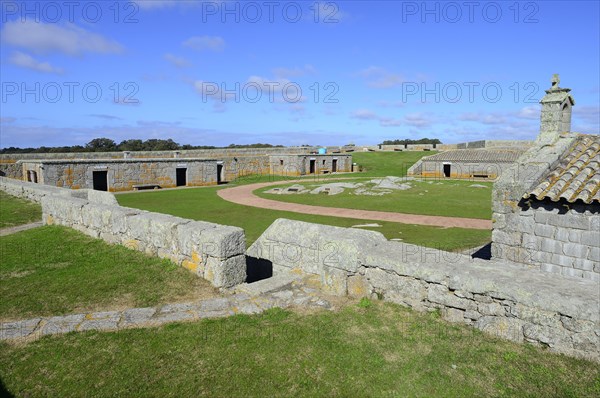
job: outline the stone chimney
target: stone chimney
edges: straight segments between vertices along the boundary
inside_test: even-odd
[[[540,133],[536,141],[551,143],[562,133],[570,132],[571,126],[571,115],[572,107],[575,103],[574,99],[569,93],[572,89],[559,87],[560,80],[558,74],[554,74],[551,81],[553,85],[547,90],[545,90],[546,94],[539,103],[542,104],[540,126]]]

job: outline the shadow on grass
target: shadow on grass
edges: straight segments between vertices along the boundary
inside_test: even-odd
[[[14,398],[14,395],[8,391],[1,378],[0,379],[0,397],[5,398]]]

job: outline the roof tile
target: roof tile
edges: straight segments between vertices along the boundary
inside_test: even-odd
[[[563,199],[570,203],[580,200],[585,203],[600,202],[600,135],[580,135],[555,168],[551,170],[543,177],[541,182],[522,197],[527,199],[533,196],[538,200],[549,199],[556,202]]]

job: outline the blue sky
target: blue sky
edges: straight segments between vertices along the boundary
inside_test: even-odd
[[[108,137],[118,142],[125,139],[171,138],[182,144],[227,146],[260,142],[287,145],[377,144],[387,139],[434,137],[448,144],[481,139],[534,139],[539,129],[539,100],[550,85],[551,74],[560,72],[561,86],[571,88],[575,99],[573,131],[599,134],[600,9],[598,1],[475,1],[471,2],[343,1],[325,2],[303,1],[212,2],[151,0],[132,2],[99,1],[45,2],[2,1],[0,68],[1,76],[0,147],[54,146],[83,144],[97,137]]]

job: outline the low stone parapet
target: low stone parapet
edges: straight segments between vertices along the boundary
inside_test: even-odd
[[[245,245],[245,232],[240,228],[186,219],[119,206],[101,204],[78,198],[68,198],[49,195],[41,199],[44,222],[49,225],[56,224],[73,228],[95,238],[100,238],[112,244],[119,244],[155,256],[168,259],[186,268],[209,281],[216,287],[230,287],[244,282],[246,278]]]
[[[248,256],[272,263],[274,276],[290,269],[320,276],[323,288],[338,295],[363,296],[375,296],[422,311],[439,310],[446,320],[468,324],[499,337],[518,342],[531,342],[549,347],[553,351],[600,362],[600,284],[589,280],[579,280],[542,272],[503,261],[489,261],[474,259],[470,256],[386,240],[382,234],[376,232],[327,226],[283,219],[277,219],[248,250]]]

